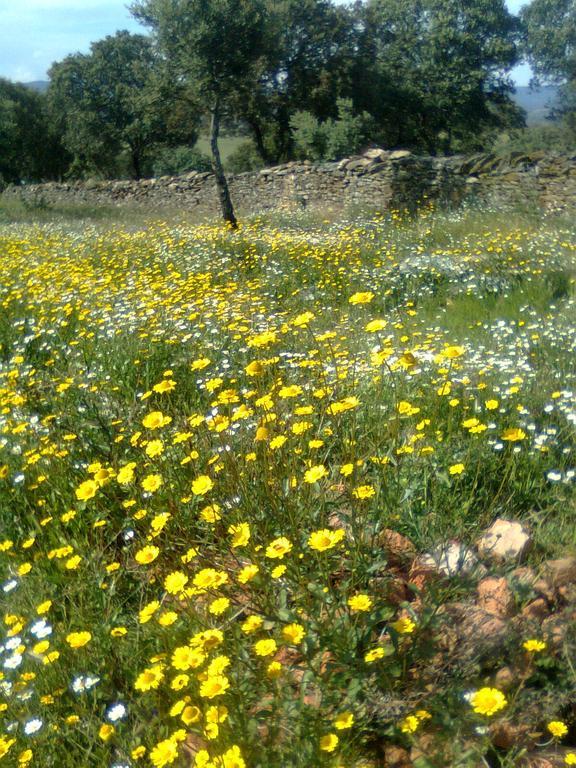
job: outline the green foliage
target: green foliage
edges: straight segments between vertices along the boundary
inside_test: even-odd
[[[520,750],[552,720],[564,719],[572,729],[576,640],[571,590],[542,582],[541,560],[574,551],[574,257],[576,241],[574,222],[539,213],[475,211],[434,212],[430,206],[412,218],[397,212],[328,223],[290,214],[249,220],[236,232],[215,224],[192,225],[181,221],[67,222],[0,228],[0,415],[0,613],[4,635],[0,750],[9,766],[25,765],[30,752],[41,768],[97,768],[132,764],[176,768],[327,768],[378,765],[391,747],[411,750],[421,768],[516,765]],[[534,541],[523,568],[486,557],[477,569],[430,579],[414,559],[455,539],[470,550],[479,533],[499,515],[529,525]],[[508,584],[513,617],[480,622],[476,587],[486,574]],[[552,595],[547,610],[555,614],[542,626],[522,614],[543,593]],[[470,693],[495,694],[498,708],[478,708]],[[503,728],[516,743],[495,751]],[[526,640],[541,641],[538,651],[523,648]],[[574,743],[571,731],[556,752]]]
[[[381,129],[383,143],[389,146],[416,146],[432,153],[453,150],[468,143],[486,127],[522,124],[522,115],[510,100],[511,84],[508,73],[518,59],[516,40],[518,33],[516,20],[507,10],[503,0],[474,0],[464,3],[453,0],[369,0],[362,14],[363,25],[356,76],[358,91],[356,104],[374,115]]]
[[[520,130],[501,133],[494,143],[493,150],[499,153],[504,153],[513,151],[528,152],[542,151],[549,152],[570,153],[576,151],[576,134],[569,130],[566,125],[560,124],[533,126]]]
[[[152,165],[153,176],[176,175],[192,171],[198,171],[205,172],[211,170],[211,163],[209,157],[195,148],[184,146],[177,146],[177,147],[161,149],[153,160]]]
[[[576,80],[576,6],[573,0],[533,0],[521,10],[521,18],[524,25],[524,46],[526,54],[536,76],[547,82],[554,83],[563,83]]]
[[[237,148],[230,153],[225,161],[225,165],[228,171],[235,173],[240,173],[258,170],[265,165],[252,140],[247,140],[239,144]]]
[[[71,175],[117,176],[122,166],[122,152],[128,155],[129,176],[142,177],[147,162],[159,146],[172,146],[195,141],[198,111],[185,90],[172,79],[170,69],[157,59],[150,40],[142,35],[120,32],[91,45],[91,53],[73,55],[52,66],[50,73],[51,82],[48,94],[53,113],[60,121],[66,147],[72,155]]]
[[[375,131],[374,122],[371,116],[367,112],[360,115],[354,115],[352,100],[340,99],[337,102],[338,115],[336,119],[329,119],[321,122],[314,116],[307,112],[297,112],[291,120],[296,156],[316,161],[339,159],[357,152],[362,146],[368,142]]]
[[[0,79],[0,183],[15,183],[47,180],[58,177],[64,170],[66,157],[58,136],[50,122],[45,97],[23,86]]]

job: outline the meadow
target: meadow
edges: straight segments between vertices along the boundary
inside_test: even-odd
[[[569,215],[485,210],[435,211],[430,205],[414,217],[398,211],[338,217],[283,213],[247,219],[236,233],[214,223],[188,223],[181,217],[105,220],[101,216],[5,215],[0,228],[0,765],[13,766],[123,768],[130,766],[225,768],[513,767],[529,754],[552,755],[550,765],[576,765],[575,589],[569,579],[560,592],[537,581],[548,562],[571,556],[576,548],[575,464],[576,227]],[[417,565],[449,541],[470,549],[497,517],[523,523],[532,544],[522,563],[479,556],[447,574]],[[477,605],[477,584],[486,575],[505,580],[512,601],[497,633],[467,620]],[[471,626],[468,643],[454,634],[456,625]],[[544,603],[540,617],[529,606]]]

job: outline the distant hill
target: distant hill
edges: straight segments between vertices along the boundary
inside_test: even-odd
[[[49,81],[34,81],[32,82],[23,83],[23,85],[35,91],[44,93],[48,89],[49,85]]]
[[[546,86],[539,89],[532,90],[527,86],[518,86],[515,93],[512,97],[517,104],[527,111],[527,121],[528,125],[538,125],[548,122],[547,118],[551,107],[554,106],[558,99],[558,88],[554,86]]]

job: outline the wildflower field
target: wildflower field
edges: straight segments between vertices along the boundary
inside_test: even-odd
[[[64,221],[5,223],[0,229],[0,764],[10,766],[123,768],[127,766],[234,768],[512,766],[539,749],[565,765],[576,765],[576,578],[566,577],[559,590],[541,575],[546,563],[562,561],[568,570],[575,548],[576,304],[574,292],[576,228],[568,217],[471,211],[443,213],[426,210],[414,218],[394,213],[326,223],[300,214],[248,220],[237,233],[216,225],[153,220],[142,224]],[[476,539],[498,518],[522,523],[532,543],[522,562],[477,554]],[[477,583],[490,576],[508,589],[506,611],[478,608]],[[450,541],[466,554],[453,567],[430,564]],[[477,611],[500,623],[486,630]]]

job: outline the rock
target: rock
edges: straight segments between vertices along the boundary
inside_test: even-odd
[[[498,670],[494,678],[494,685],[495,687],[504,691],[508,690],[517,684],[517,677],[511,668],[506,666]]]
[[[508,584],[507,580],[503,577],[486,577],[480,581],[477,588],[478,596],[478,605],[487,612],[496,616],[509,617],[513,615],[515,610],[514,598]]]
[[[404,748],[394,745],[387,745],[384,749],[384,766],[387,768],[412,768],[412,763],[409,752]]]
[[[378,536],[377,541],[378,545],[382,547],[386,555],[389,565],[399,567],[407,564],[413,561],[416,556],[416,549],[413,543],[405,536],[391,529],[384,529]]]
[[[542,622],[550,613],[547,602],[544,598],[538,598],[528,604],[521,612],[521,616],[525,618],[539,622]]]
[[[480,538],[477,543],[477,547],[481,556],[496,560],[505,561],[519,559],[525,554],[529,547],[531,542],[530,536],[526,530],[520,523],[499,518],[492,525]]]
[[[392,160],[396,160],[411,156],[412,153],[408,150],[394,150],[396,151],[392,151],[389,155],[389,159]]]
[[[576,583],[576,557],[567,557],[560,559],[547,561],[544,566],[544,572],[546,580],[556,589],[565,586]]]
[[[489,729],[491,740],[495,747],[500,749],[509,750],[513,747],[518,747],[525,746],[527,737],[528,727],[520,725],[505,720],[492,723]]]
[[[456,635],[456,641],[451,648],[451,656],[459,658],[485,658],[491,656],[501,648],[506,641],[508,624],[504,619],[493,615],[474,605],[459,603],[448,603],[440,608],[439,615],[445,616],[447,620],[447,628],[453,631]],[[442,639],[441,634],[438,639]]]
[[[469,574],[477,566],[478,561],[471,549],[464,544],[454,541],[438,547],[428,554],[421,557],[418,561],[423,567],[435,570],[445,576],[451,577],[452,576]]]

